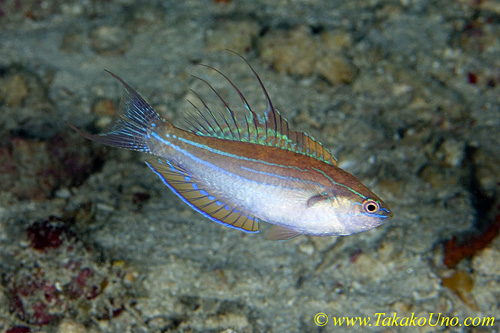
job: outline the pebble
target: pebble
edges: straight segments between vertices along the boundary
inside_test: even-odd
[[[290,31],[284,31],[278,30],[269,32],[260,41],[259,45],[260,55],[265,62],[271,63],[277,71],[304,76],[308,76],[314,74],[319,75],[327,80],[332,86],[352,82],[355,71],[354,67],[351,63],[342,53],[344,49],[350,47],[351,43],[351,38],[349,34],[327,32],[320,35],[313,35],[308,27],[301,25]]]
[[[476,274],[481,274],[491,276],[500,276],[500,252],[496,249],[489,247],[487,247],[474,256],[472,263],[472,267]]]
[[[21,74],[14,74],[0,79],[0,103],[4,102],[8,106],[12,108],[21,106],[24,100],[29,93],[27,82]]]
[[[127,49],[129,45],[129,35],[125,29],[121,27],[115,26],[104,25],[96,28],[90,33],[91,42],[91,46],[93,50],[97,53],[107,55],[113,55],[120,54],[124,53]]]
[[[257,22],[246,20],[236,22],[230,21],[219,24],[215,29],[207,31],[206,38],[206,50],[210,52],[219,51],[228,49],[236,52],[242,54],[250,50],[261,28]]]

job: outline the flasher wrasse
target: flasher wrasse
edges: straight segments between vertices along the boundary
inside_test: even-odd
[[[185,118],[190,127],[186,131],[161,118],[145,100],[121,78],[108,72],[124,86],[125,93],[121,101],[119,113],[109,132],[96,135],[86,133],[68,123],[77,132],[84,137],[106,145],[148,153],[153,156],[146,161],[147,166],[176,194],[192,208],[211,220],[228,227],[252,233],[258,232],[260,222],[264,221],[274,225],[268,233],[269,239],[289,239],[299,235],[327,236],[334,235],[349,235],[369,230],[378,226],[389,220],[393,214],[387,205],[352,175],[338,167],[336,160],[328,150],[312,137],[302,132],[290,130],[287,120],[275,109],[262,81],[250,64],[243,58],[253,72],[267,102],[267,107],[263,115],[254,112],[242,93],[228,77],[218,70],[207,66],[223,76],[232,87],[245,108],[244,116],[238,117],[223,98],[206,80],[198,78],[207,84],[220,101],[224,111],[215,113],[196,93],[202,107],[197,107],[193,104],[195,112]]]

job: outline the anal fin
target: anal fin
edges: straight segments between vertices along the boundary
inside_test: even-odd
[[[169,161],[161,158],[157,158],[146,161],[146,163],[151,169],[170,189],[192,208],[213,221],[228,227],[252,233],[258,232],[259,228],[259,220],[249,214],[237,210],[223,199],[218,197],[207,188],[204,188],[200,181],[195,178],[182,168],[173,164]]]

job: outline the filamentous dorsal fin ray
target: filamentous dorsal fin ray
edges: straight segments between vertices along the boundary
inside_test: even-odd
[[[197,115],[193,114],[186,118],[190,131],[196,135],[214,137],[229,140],[253,143],[287,150],[312,157],[336,166],[336,160],[329,150],[311,136],[304,132],[290,130],[288,122],[274,107],[270,97],[260,77],[247,60],[237,53],[231,51],[243,59],[252,71],[257,80],[266,100],[267,106],[263,115],[255,113],[239,88],[223,73],[217,69],[204,64],[199,64],[215,71],[229,83],[238,95],[246,110],[243,120],[238,118],[225,100],[207,80],[194,76],[206,84],[222,103],[227,114],[220,113],[215,115],[198,93],[192,91],[199,100],[203,106],[203,111],[193,103],[188,101],[197,111]]]

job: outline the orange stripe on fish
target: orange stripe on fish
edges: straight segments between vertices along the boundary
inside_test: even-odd
[[[201,107],[193,106],[196,112],[185,118],[190,127],[186,130],[177,127],[161,118],[143,98],[117,75],[109,73],[125,87],[126,92],[121,102],[119,116],[107,133],[95,135],[84,132],[69,123],[72,128],[85,138],[111,146],[144,152],[153,155],[146,163],[161,180],[190,207],[212,220],[226,226],[248,232],[258,232],[260,220],[274,225],[267,237],[273,239],[288,239],[301,235],[327,236],[334,235],[348,235],[372,229],[392,218],[392,212],[386,204],[352,175],[338,167],[335,159],[328,149],[312,137],[303,132],[289,130],[289,122],[275,109],[262,81],[250,64],[240,56],[246,62],[257,79],[267,103],[266,109],[262,115],[255,113],[242,93],[228,77],[217,69],[204,65],[222,75],[233,88],[246,109],[245,115],[240,120],[220,94],[205,80],[201,78],[215,94],[223,106],[225,113],[214,113],[197,93]]]

